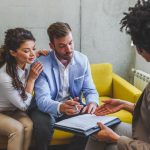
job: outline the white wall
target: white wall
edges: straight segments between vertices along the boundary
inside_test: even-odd
[[[48,26],[52,23],[57,21],[61,21],[68,22],[71,26],[73,30],[74,39],[75,43],[75,48],[87,55],[91,63],[109,62],[113,64],[114,71],[127,79],[128,79],[130,72],[131,68],[134,67],[134,51],[131,50],[130,43],[130,38],[125,34],[119,31],[120,27],[119,23],[121,18],[123,17],[122,13],[127,10],[127,8],[136,0],[73,0],[0,0],[0,21],[1,19],[0,28],[0,44],[4,43],[3,42],[4,36],[4,32],[9,28],[20,27],[24,27],[32,31],[37,40],[37,48],[48,48],[48,37],[46,31]]]
[[[37,47],[40,48],[49,48],[48,43],[49,42],[47,34],[47,29],[50,24],[57,21],[62,21],[67,22],[72,26],[74,35],[74,39],[76,44],[76,48],[80,48],[80,0],[0,0],[0,30],[1,35],[0,38],[0,43],[4,42],[3,41],[4,36],[3,32],[9,28],[19,27],[23,27],[28,29],[32,31],[37,40]]]
[[[131,69],[134,65],[134,53],[131,49],[130,42],[131,42],[129,37],[125,34],[120,32],[120,21],[123,16],[123,12],[127,11],[127,7],[128,8],[130,4],[130,0],[93,0],[82,0],[82,20],[81,25],[82,23],[82,30],[81,28],[82,33],[81,37],[82,51],[83,52],[88,55],[89,58],[91,62],[92,63],[109,62],[113,64],[114,71],[118,73],[122,76],[126,78],[128,78]]]
[[[135,68],[140,70],[145,71],[145,72],[150,74],[150,63],[148,62],[141,56],[136,53],[136,59],[135,64]]]

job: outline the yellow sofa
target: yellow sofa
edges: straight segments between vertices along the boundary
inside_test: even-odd
[[[101,64],[91,64],[91,70],[94,82],[96,86],[96,88],[100,96],[100,100],[105,100],[111,98],[121,99],[129,101],[135,103],[138,99],[142,92],[128,82],[116,74],[112,72],[112,65],[108,63],[103,63]],[[131,123],[132,121],[132,114],[124,110],[122,110],[118,112],[110,115],[115,116],[116,116],[120,118],[123,122]]]
[[[141,91],[136,88],[132,85],[120,77],[116,74],[112,72],[112,65],[108,63],[105,63],[101,64],[91,64],[91,70],[94,82],[96,86],[96,88],[100,96],[100,100],[105,99],[111,98],[115,98],[127,100],[132,102],[135,103],[139,97],[141,93]],[[52,145],[68,144],[71,140],[73,136],[73,134],[57,130],[55,130],[51,144]],[[123,121],[126,122],[131,123],[132,117],[132,115],[124,110],[120,110],[122,111],[112,114],[118,117]],[[0,148],[5,148],[7,143],[7,138],[3,136],[0,136]]]

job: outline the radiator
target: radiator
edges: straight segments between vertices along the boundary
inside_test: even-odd
[[[141,70],[132,69],[132,70],[134,74],[134,79],[133,83],[135,87],[136,87],[142,91],[143,91],[146,86],[150,80],[150,74],[147,73]]]

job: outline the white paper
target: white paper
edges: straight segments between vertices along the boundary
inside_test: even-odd
[[[105,124],[117,118],[118,117],[108,116],[99,116],[88,114],[83,114],[85,115],[81,115],[67,119],[65,119],[56,123],[58,125],[68,127],[77,129],[81,129],[81,130],[85,131],[94,127],[97,127],[97,122],[103,122],[101,123]]]

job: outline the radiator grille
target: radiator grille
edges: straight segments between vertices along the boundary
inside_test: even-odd
[[[150,80],[150,74],[147,73],[141,70],[132,69],[132,70],[134,73],[134,86],[141,90],[142,92]]]

